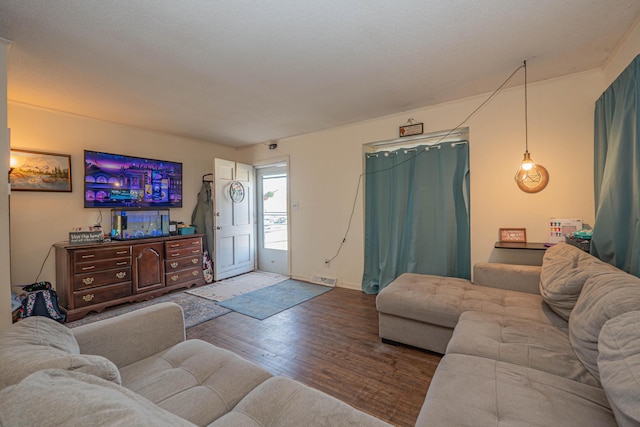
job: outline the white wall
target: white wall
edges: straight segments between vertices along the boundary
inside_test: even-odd
[[[10,263],[9,256],[10,252],[9,229],[8,185],[6,181],[0,180],[0,193],[0,311],[0,330],[5,327],[11,324],[10,287]],[[7,40],[0,39],[0,177],[8,177],[9,157],[9,138],[7,130],[7,106],[4,101],[7,97],[7,56],[10,44]]]
[[[95,224],[100,210],[83,208],[83,149],[183,162],[183,208],[171,208],[171,219],[190,223],[201,184],[202,175],[211,172],[214,157],[234,159],[237,150],[231,148],[149,131],[145,130],[13,103],[9,103],[8,118],[11,129],[11,148],[70,154],[72,166],[72,193],[58,193],[14,191],[11,197],[11,252],[12,258],[11,281],[14,285],[30,283],[34,281],[52,244],[68,239],[68,232],[74,227],[84,227]],[[55,266],[53,250],[44,267],[40,280],[55,282]],[[110,227],[110,209],[102,209],[103,227]]]
[[[470,129],[471,215],[471,262],[488,261],[539,263],[541,254],[499,250],[493,248],[500,227],[526,227],[529,241],[546,242],[546,220],[552,216],[566,218],[578,217],[591,224],[594,220],[593,191],[593,104],[603,89],[603,74],[599,69],[566,77],[529,85],[529,146],[533,159],[546,167],[551,175],[548,187],[540,193],[528,194],[518,190],[513,178],[524,151],[525,140],[524,127],[523,87],[514,88],[501,93],[467,123]],[[292,273],[294,277],[307,278],[314,274],[337,277],[341,286],[359,289],[363,268],[363,204],[360,192],[350,233],[339,257],[326,269],[324,260],[334,255],[346,229],[359,175],[363,172],[362,145],[370,142],[396,138],[398,127],[411,117],[425,124],[425,133],[454,128],[485,99],[485,95],[286,139],[279,141],[277,150],[271,151],[264,145],[257,145],[240,151],[245,162],[263,161],[271,157],[288,155],[290,159],[290,196],[292,202],[299,201],[299,210],[292,211],[291,224]],[[535,63],[529,63],[529,74],[535,76]]]

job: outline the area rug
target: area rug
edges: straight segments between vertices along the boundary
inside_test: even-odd
[[[193,289],[186,291],[187,293],[214,301],[222,301],[266,287],[270,286],[289,279],[289,276],[285,276],[278,274],[260,271],[254,271],[227,279],[222,280],[206,286]]]
[[[237,312],[257,319],[262,320],[299,304],[331,290],[332,288],[324,286],[307,283],[290,279],[271,286],[238,296],[219,303],[222,306]]]
[[[185,328],[191,327],[231,312],[230,309],[224,308],[209,300],[190,295],[184,292],[178,292],[165,295],[146,301],[137,303],[129,303],[108,309],[100,313],[91,313],[83,318],[66,324],[70,328],[105,319],[163,302],[173,302],[178,304],[183,308],[185,320]]]

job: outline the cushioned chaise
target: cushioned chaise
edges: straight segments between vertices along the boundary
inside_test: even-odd
[[[379,293],[376,301],[379,314],[379,334],[383,339],[411,345],[443,354],[461,314],[466,311],[476,311],[502,315],[510,315],[533,320],[546,324],[566,326],[566,322],[554,313],[544,302],[540,295],[476,285],[464,279],[418,274],[404,273]]]
[[[448,353],[440,363],[429,388],[426,400],[416,423],[416,427],[449,426],[547,426],[578,427],[593,426],[604,427],[617,425],[606,396],[602,389],[534,369],[481,357]]]
[[[600,383],[579,360],[570,344],[568,327],[552,326],[516,317],[469,311],[462,314],[446,350],[446,354],[456,353],[489,358],[494,360],[513,363],[522,366],[532,368],[598,387]]]

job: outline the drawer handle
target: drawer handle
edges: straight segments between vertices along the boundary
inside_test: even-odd
[[[118,279],[121,279],[125,277],[127,273],[125,272],[118,272],[115,274]]]
[[[197,245],[201,243],[199,241],[195,241],[190,244]]]
[[[115,253],[118,255],[127,254],[128,254],[128,251],[119,251]]]
[[[179,264],[178,262],[173,262],[170,264],[172,268],[177,268]]]
[[[196,270],[194,270],[193,272],[192,270],[192,275],[194,276],[198,276],[199,274],[200,273]]]
[[[177,257],[181,255],[180,253],[174,253],[170,255],[173,257]]]
[[[94,254],[90,254],[88,255],[83,255],[81,258],[85,259],[90,258],[96,257],[95,256]]]
[[[84,295],[82,298],[85,302],[89,302],[93,300],[94,298],[94,294],[86,294],[88,295]]]
[[[171,276],[170,279],[175,282],[176,281],[180,278],[179,277],[178,275],[173,275],[175,276]]]
[[[83,267],[82,270],[84,271],[91,270],[95,268],[95,266],[86,266],[88,267]]]
[[[179,247],[181,245],[179,244],[173,244],[168,246],[172,247],[171,248]]]
[[[94,281],[95,280],[94,277],[87,277],[82,279],[83,284],[88,285],[92,284]]]
[[[197,264],[199,261],[199,259],[198,258],[194,258],[191,260],[193,264]]]
[[[197,254],[200,253],[200,250],[198,249],[192,251],[193,254]]]
[[[122,261],[124,262],[119,262],[115,264],[119,266],[123,265],[127,265],[129,263],[126,261]]]

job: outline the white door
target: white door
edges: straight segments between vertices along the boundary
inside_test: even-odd
[[[254,174],[252,166],[221,159],[214,159],[214,184],[215,188],[214,203],[214,252],[215,256],[214,265],[214,280],[219,280],[252,271],[255,267],[254,218]]]
[[[288,197],[287,168],[286,164],[269,166],[256,169],[257,241],[258,270],[285,275],[289,275],[288,254]]]

